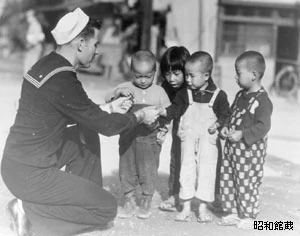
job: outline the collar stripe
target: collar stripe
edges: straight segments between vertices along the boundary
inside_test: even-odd
[[[68,66],[63,66],[65,67],[60,67],[55,69],[46,75],[40,82],[33,77],[27,73],[24,75],[24,79],[25,79],[33,85],[38,88],[39,88],[48,81],[51,77],[60,72],[67,71],[73,72],[76,73],[76,69],[75,71],[74,67]]]

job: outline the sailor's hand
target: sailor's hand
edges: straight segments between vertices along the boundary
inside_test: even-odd
[[[137,118],[139,123],[143,123],[149,125],[150,125],[156,121],[156,120],[159,116],[159,110],[154,106],[147,106],[133,113],[135,114]]]
[[[127,112],[131,107],[133,103],[130,97],[120,97],[115,100],[111,102],[110,103],[111,112],[114,113],[119,113],[123,114]]]

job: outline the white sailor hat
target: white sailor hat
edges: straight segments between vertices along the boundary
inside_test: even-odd
[[[55,40],[58,45],[62,45],[67,43],[74,39],[84,28],[87,24],[89,20],[89,16],[86,15],[80,8],[76,8],[73,12],[70,12],[63,16],[58,22],[56,26],[51,32]]]

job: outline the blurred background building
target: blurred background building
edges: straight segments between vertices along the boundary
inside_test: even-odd
[[[232,68],[232,61],[237,55],[246,50],[256,50],[262,53],[267,61],[267,68],[263,83],[267,89],[271,91],[275,89],[277,92],[287,96],[297,96],[297,92],[299,87],[299,61],[300,55],[299,51],[300,1],[298,0],[233,0],[219,0],[218,11],[218,29],[216,37],[216,52],[215,57],[221,68],[223,78],[232,78],[235,72],[224,68]],[[222,86],[225,90],[230,88],[233,84],[222,81]]]
[[[25,49],[24,44],[24,13],[29,9],[34,9],[45,33],[44,54],[53,49],[54,42],[50,32],[62,15],[71,10],[80,7],[91,16],[102,19],[103,23],[101,53],[93,65],[87,72],[102,74],[111,79],[128,74],[130,54],[139,49],[149,49],[157,55],[158,61],[166,48],[175,45],[182,45],[187,47],[191,53],[201,49],[208,52],[214,57],[216,64],[214,79],[224,90],[231,90],[235,85],[234,59],[245,50],[256,50],[262,53],[267,61],[267,70],[263,83],[266,88],[279,94],[287,96],[297,96],[299,85],[299,48],[300,0],[295,0],[142,0],[0,0],[0,57],[19,57]]]

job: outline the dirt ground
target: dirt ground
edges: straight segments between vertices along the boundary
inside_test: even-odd
[[[214,235],[212,236],[231,235],[249,236],[262,235],[300,235],[300,136],[299,130],[300,111],[299,104],[272,95],[274,106],[273,122],[269,137],[268,155],[265,167],[265,177],[260,190],[261,204],[261,212],[257,220],[268,222],[280,221],[284,223],[293,222],[293,230],[255,230],[245,231],[230,227],[223,227],[216,225],[221,214],[215,214],[213,223],[207,224],[198,224],[194,214],[190,223],[174,222],[176,213],[163,212],[157,209],[161,199],[166,199],[169,162],[170,143],[171,139],[169,134],[164,144],[161,155],[158,184],[152,207],[152,213],[149,219],[143,220],[132,218],[124,220],[116,218],[113,227],[105,231],[82,234],[82,236],[181,236]],[[1,98],[0,103],[1,110],[0,121],[0,153],[2,153],[6,137],[15,115],[15,110],[20,93],[21,75],[21,69],[6,69],[17,65],[10,62],[0,62],[0,78],[1,82],[0,91]],[[102,160],[105,187],[110,191],[121,201],[121,196],[118,172],[117,136],[109,138],[101,136]],[[108,81],[103,77],[80,74],[81,79],[90,97],[95,101],[101,103],[105,93],[119,81]],[[0,179],[0,236],[12,236],[9,226],[9,221],[5,211],[6,204],[13,197]],[[195,202],[193,209],[197,208]]]

